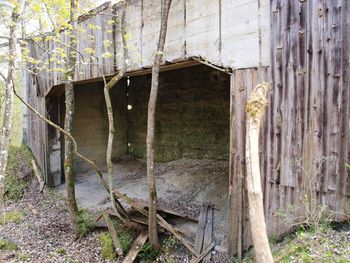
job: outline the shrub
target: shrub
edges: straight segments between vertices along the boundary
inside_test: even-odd
[[[101,233],[99,237],[99,241],[101,246],[101,255],[103,259],[107,259],[114,260],[116,255],[115,254],[112,238],[108,232],[103,232],[105,233]]]
[[[87,234],[92,231],[94,227],[93,222],[93,218],[91,214],[85,209],[80,209],[77,216],[77,220],[76,225],[77,233],[79,237],[80,238],[84,237]]]

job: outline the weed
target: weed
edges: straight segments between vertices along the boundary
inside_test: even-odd
[[[180,243],[177,239],[171,236],[167,238],[163,241],[163,246],[166,248],[174,249],[178,247]]]
[[[143,260],[147,262],[153,262],[154,260],[157,256],[159,252],[159,250],[155,248],[148,242],[146,242],[143,246],[140,252],[139,253],[138,257]]]
[[[24,213],[21,211],[10,211],[8,212],[3,213],[5,214],[0,215],[0,225],[3,225],[10,222],[14,223],[18,223],[22,221],[24,216]]]
[[[77,233],[79,237],[80,238],[84,237],[87,234],[92,231],[94,227],[93,224],[93,218],[91,214],[85,209],[80,209],[77,216],[77,220],[76,225]]]
[[[56,250],[57,254],[60,254],[58,255],[62,256],[66,255],[66,250],[63,248],[59,248]]]
[[[101,246],[101,255],[103,259],[107,259],[114,260],[115,258],[115,253],[112,239],[109,233],[107,232],[103,232],[105,233],[101,233],[99,237],[99,241]]]
[[[28,261],[28,262],[31,261],[31,255],[27,253],[19,253],[17,257],[19,261],[25,262]]]
[[[0,251],[3,250],[11,251],[19,249],[18,248],[16,244],[5,239],[0,239]]]
[[[116,228],[118,229],[117,231],[121,246],[123,251],[126,252],[129,250],[132,244],[134,237],[134,232],[132,230],[128,229],[127,229],[123,231],[119,230],[121,228]]]

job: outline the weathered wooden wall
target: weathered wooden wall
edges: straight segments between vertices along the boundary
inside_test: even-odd
[[[270,100],[271,104],[268,110],[268,120],[266,124],[265,173],[265,206],[270,233],[279,234],[289,227],[276,218],[276,211],[280,209],[288,211],[288,206],[300,207],[295,212],[295,217],[302,216],[297,220],[301,221],[303,212],[300,198],[311,188],[316,191],[318,204],[327,205],[332,210],[336,212],[336,219],[344,219],[350,212],[349,202],[350,190],[350,174],[345,168],[345,163],[350,161],[349,116],[349,109],[350,97],[348,80],[350,75],[349,61],[350,51],[349,47],[350,39],[350,13],[349,4],[347,0],[324,1],[319,0],[305,1],[290,1],[272,0],[271,5],[271,51],[272,57],[271,62],[273,90]]]
[[[307,216],[306,205],[318,206],[326,205],[336,220],[344,220],[350,216],[350,174],[344,164],[350,161],[350,90],[349,83],[350,69],[349,65],[350,23],[350,13],[349,4],[347,0],[331,1],[314,0],[304,1],[282,0],[271,0],[271,67],[267,76],[263,78],[262,69],[236,70],[232,76],[231,86],[231,146],[230,181],[232,213],[243,207],[243,217],[235,218],[235,214],[231,214],[231,251],[237,250],[237,242],[239,235],[243,236],[243,247],[247,248],[251,243],[249,225],[249,221],[246,215],[246,203],[245,192],[242,188],[242,181],[245,175],[244,164],[244,134],[245,130],[244,115],[244,107],[252,87],[258,82],[271,79],[271,90],[263,128],[261,132],[261,168],[264,193],[264,201],[267,225],[269,235],[278,236],[291,230],[292,224],[303,222]]]

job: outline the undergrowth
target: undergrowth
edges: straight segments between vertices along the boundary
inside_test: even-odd
[[[10,146],[5,177],[4,196],[5,201],[10,202],[8,201],[16,202],[21,199],[26,188],[28,184],[28,177],[30,177],[32,173],[31,162],[32,158],[32,154],[27,146],[21,145],[20,147]]]
[[[18,223],[22,221],[24,217],[24,213],[21,211],[10,211],[3,214],[0,214],[0,225],[3,225],[7,223]]]
[[[114,260],[116,256],[116,255],[113,244],[112,239],[109,233],[107,232],[103,232],[105,233],[101,233],[99,237],[99,241],[101,246],[101,255],[103,259],[107,259]]]
[[[76,226],[77,234],[79,238],[81,238],[85,236],[94,229],[94,223],[93,225],[94,220],[92,215],[85,209],[80,209],[78,212]]]

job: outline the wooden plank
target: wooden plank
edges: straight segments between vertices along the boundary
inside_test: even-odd
[[[202,250],[204,238],[204,234],[207,217],[208,205],[209,207],[208,203],[204,203],[203,205],[202,203],[201,209],[199,221],[196,232],[195,244],[194,248],[197,253],[200,254]]]
[[[213,207],[211,206],[208,207],[206,223],[205,228],[204,235],[203,248],[209,247],[210,245],[213,241]],[[211,253],[209,253],[203,258],[202,262],[205,263],[210,263],[211,261]]]
[[[215,242],[213,241],[199,256],[191,261],[191,263],[197,263],[201,262],[201,261],[215,246]]]
[[[191,221],[198,222],[200,221],[196,218],[189,216],[186,215],[169,208],[164,206],[159,206],[158,204],[157,209],[157,211],[161,213],[163,213],[175,216],[190,220]],[[144,209],[145,207],[148,211],[148,204],[145,204]]]
[[[104,213],[103,215],[105,222],[107,226],[113,242],[115,249],[116,253],[120,256],[121,255],[123,255],[123,251],[117,233],[113,222],[110,218],[108,214],[109,213]]]
[[[137,238],[133,243],[127,255],[123,261],[123,263],[133,263],[135,260],[138,254],[141,250],[144,244],[148,238],[148,234],[146,231],[142,231]]]

